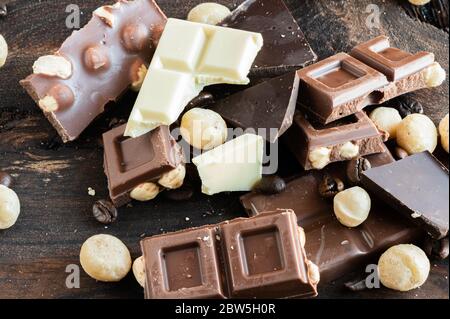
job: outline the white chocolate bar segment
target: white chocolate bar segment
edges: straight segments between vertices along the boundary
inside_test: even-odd
[[[128,122],[125,136],[136,137],[144,134],[161,125],[169,125],[175,122],[189,101],[196,97],[206,85],[221,84],[232,84],[245,85],[249,83],[248,74],[255,59],[263,44],[262,34],[173,19],[168,20]]]
[[[199,156],[195,157],[192,161],[197,166],[200,177],[202,181],[202,192],[208,195],[212,195],[223,192],[230,191],[250,191],[254,186],[262,177],[262,168],[264,143],[262,137],[254,134],[245,134]]]

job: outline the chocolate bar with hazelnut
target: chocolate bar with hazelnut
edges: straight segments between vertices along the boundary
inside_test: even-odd
[[[121,94],[131,86],[137,89],[142,81],[166,22],[165,15],[153,0],[139,0],[131,1],[121,0],[114,5],[101,7],[94,11],[93,16],[86,26],[72,34],[62,45],[55,54],[39,58],[33,66],[34,73],[20,82],[44,113],[61,137],[64,142],[75,140],[99,114],[103,112],[106,104],[111,101],[115,101]]]

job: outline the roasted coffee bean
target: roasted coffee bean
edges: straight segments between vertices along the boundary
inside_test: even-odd
[[[201,92],[200,94],[189,102],[184,111],[186,112],[194,108],[203,108],[210,105],[214,103],[214,97],[211,93],[207,92]]]
[[[425,252],[430,258],[438,260],[442,260],[446,259],[449,255],[449,239],[448,237],[438,240],[433,239],[429,237],[425,240],[424,246],[424,248],[423,246]]]
[[[272,194],[278,194],[282,192],[286,189],[286,185],[285,181],[281,178],[275,175],[270,175],[272,176],[265,176],[257,183],[253,189],[254,191],[269,195]]]
[[[7,186],[5,187],[10,187],[13,181],[13,180],[12,176],[5,172],[1,171],[0,172],[0,185]]]
[[[367,289],[366,282],[366,280],[364,279],[362,280],[358,280],[345,283],[344,286],[351,291],[356,292],[362,291]]]
[[[408,152],[402,148],[398,147],[396,147],[395,150],[395,157],[400,160],[405,158],[409,156]]]
[[[370,161],[363,157],[358,157],[348,162],[346,171],[348,180],[352,185],[357,185],[359,184],[361,180],[361,176],[363,172],[370,169],[371,165]]]
[[[424,112],[422,104],[418,101],[410,96],[405,95],[397,98],[390,102],[389,105],[397,109],[399,112],[402,118],[404,118],[411,114],[418,113],[423,114]]]
[[[319,195],[325,198],[332,198],[340,192],[344,190],[345,186],[342,180],[338,178],[335,178],[327,174],[325,174],[319,186]]]
[[[185,184],[180,188],[172,190],[167,190],[163,192],[163,196],[167,199],[174,201],[185,201],[189,200],[193,197],[194,193],[194,188],[190,185]]]
[[[107,200],[98,200],[93,206],[93,215],[96,220],[103,224],[110,224],[116,221],[117,217],[118,217],[118,213],[116,208],[111,201]]]
[[[7,14],[8,13],[6,4],[0,4],[0,18],[3,17],[5,17]]]

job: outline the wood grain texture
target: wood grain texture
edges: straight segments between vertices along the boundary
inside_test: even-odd
[[[78,255],[81,245],[86,238],[97,233],[115,234],[126,243],[135,258],[139,255],[139,241],[143,236],[221,221],[245,215],[238,199],[239,194],[208,197],[198,194],[191,201],[181,204],[171,202],[161,197],[153,202],[120,209],[118,222],[108,227],[98,224],[91,215],[91,204],[107,195],[107,187],[102,165],[103,153],[99,141],[102,133],[106,131],[111,120],[115,118],[127,118],[136,94],[128,93],[117,104],[111,105],[106,113],[93,123],[78,141],[66,145],[62,144],[51,126],[17,83],[30,72],[32,64],[37,57],[54,51],[72,31],[65,27],[65,7],[71,3],[78,3],[83,12],[82,25],[89,20],[92,10],[110,1],[88,0],[49,0],[43,1],[17,0],[8,4],[8,16],[0,20],[0,31],[9,43],[10,53],[7,63],[0,71],[0,167],[15,176],[14,187],[21,199],[22,212],[18,222],[12,229],[0,232],[0,298],[143,298],[142,290],[135,282],[131,274],[122,282],[115,284],[97,283],[82,272],[80,289],[69,290],[65,286],[67,264],[79,264]],[[397,46],[412,51],[425,50],[434,52],[437,59],[448,72],[448,34],[432,26],[411,19],[397,1],[369,0],[287,0],[288,4],[313,47],[322,59],[339,51],[347,51],[354,45],[379,34],[389,35]],[[433,264],[431,277],[422,288],[408,293],[398,293],[384,289],[354,293],[347,292],[341,284],[355,275],[350,274],[335,283],[320,287],[320,298],[448,298],[448,261]],[[448,85],[437,89],[421,91],[415,94],[424,105],[427,113],[437,122],[448,110]],[[184,18],[191,7],[201,2],[200,0],[158,0],[161,6],[168,16]],[[378,4],[382,12],[380,29],[367,29],[365,22],[368,14],[364,12],[369,3]],[[283,174],[293,174],[300,169],[291,155],[283,156]],[[89,186],[97,191],[96,197],[87,196]],[[238,1],[218,1],[232,8]]]

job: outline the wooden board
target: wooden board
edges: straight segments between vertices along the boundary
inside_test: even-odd
[[[180,204],[160,198],[153,202],[120,209],[120,220],[107,228],[96,222],[91,215],[91,207],[95,200],[107,197],[107,187],[102,165],[103,155],[99,140],[113,118],[127,118],[135,95],[130,93],[101,117],[74,143],[63,145],[48,122],[17,83],[31,71],[31,65],[38,56],[50,53],[72,32],[65,27],[65,8],[72,0],[44,1],[17,0],[10,2],[8,16],[0,20],[0,33],[4,35],[10,45],[10,53],[6,66],[0,70],[0,167],[15,176],[14,188],[21,198],[22,212],[18,222],[11,230],[0,231],[0,298],[143,298],[143,293],[131,274],[123,282],[112,284],[97,283],[81,272],[81,289],[66,289],[66,265],[79,264],[78,255],[83,240],[94,234],[105,233],[116,235],[126,243],[135,258],[139,255],[139,241],[143,236],[221,221],[245,215],[236,194],[208,197],[197,194],[192,201]],[[426,50],[436,52],[436,58],[448,72],[448,34],[434,27],[411,19],[397,1],[371,0],[288,0],[288,4],[318,55],[323,58],[339,51],[346,51],[354,45],[378,34],[388,34],[397,46],[411,51]],[[431,277],[422,288],[408,293],[399,293],[382,289],[353,293],[346,291],[341,284],[354,276],[349,275],[335,283],[320,286],[320,298],[448,298],[448,262],[433,263]],[[448,85],[438,89],[419,92],[415,95],[425,105],[427,114],[437,121],[448,112]],[[200,0],[158,0],[168,16],[184,18],[188,11]],[[369,30],[366,26],[366,6],[373,3],[381,9],[380,28]],[[82,24],[88,21],[93,9],[106,2],[95,0],[78,1],[83,13]],[[300,170],[292,157],[287,154],[284,162],[286,174]],[[87,192],[89,187],[96,190],[96,197],[90,197]],[[237,3],[225,0],[220,2],[232,7]]]

